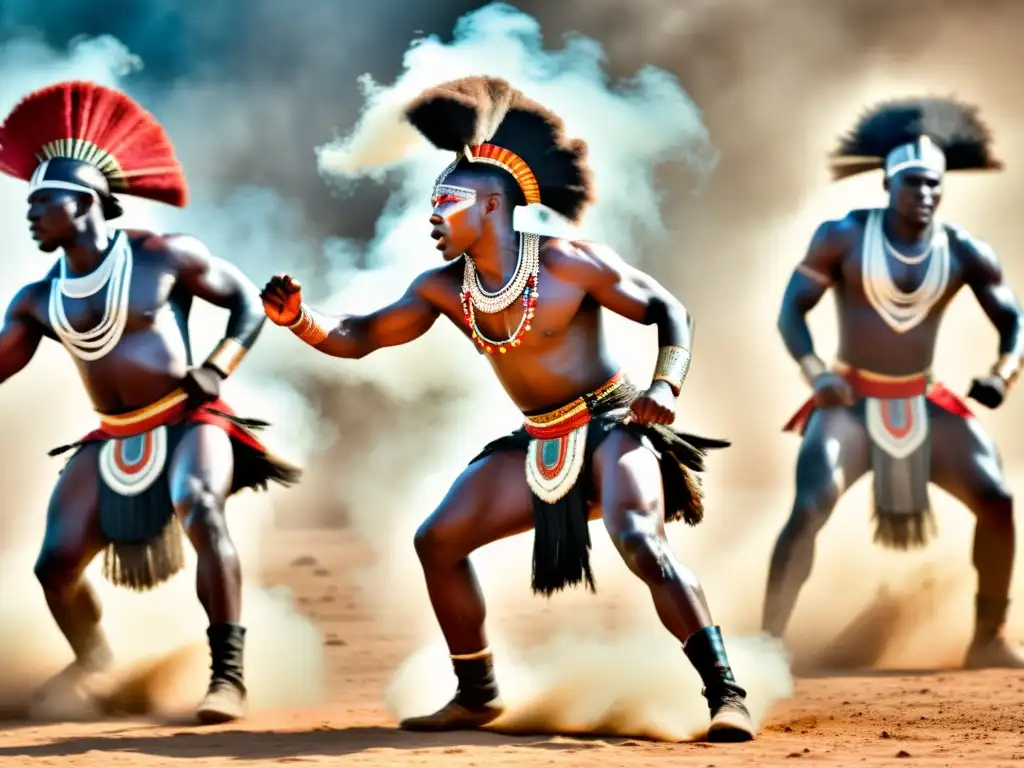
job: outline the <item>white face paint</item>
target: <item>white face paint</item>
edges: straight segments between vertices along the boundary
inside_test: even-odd
[[[435,186],[432,198],[432,203],[436,213],[445,219],[469,208],[476,202],[476,191],[472,189],[444,184],[439,184]]]

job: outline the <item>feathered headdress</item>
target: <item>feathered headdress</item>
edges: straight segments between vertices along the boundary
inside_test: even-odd
[[[45,188],[69,189],[97,194],[107,220],[119,216],[123,210],[113,194],[122,193],[184,207],[188,199],[187,183],[173,146],[162,127],[152,115],[129,97],[119,91],[91,82],[71,81],[58,83],[38,90],[23,98],[12,110],[0,127],[0,172],[31,182],[30,190]]]
[[[841,138],[839,147],[830,159],[834,179],[841,179],[863,172],[884,168],[888,177],[908,167],[927,168],[938,172],[962,170],[999,170],[1004,165],[991,154],[992,138],[988,128],[979,120],[977,108],[951,99],[929,98],[913,98],[885,102],[866,112],[852,130]]]
[[[548,207],[575,224],[594,197],[592,176],[587,164],[587,146],[582,140],[566,138],[561,119],[542,106],[530,100],[503,79],[479,76],[449,81],[423,92],[406,109],[406,118],[434,147],[455,152],[456,156],[442,176],[464,163],[471,167],[478,162],[502,168],[515,178],[528,206],[538,204]]]

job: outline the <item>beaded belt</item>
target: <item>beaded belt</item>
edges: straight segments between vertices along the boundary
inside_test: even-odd
[[[884,399],[893,399],[913,397],[927,394],[933,379],[929,372],[899,376],[887,375],[853,367],[840,361],[834,367],[835,371],[847,379],[857,396]]]
[[[159,401],[127,413],[117,415],[99,414],[101,427],[104,432],[113,437],[126,437],[136,435],[170,422],[184,411],[188,395],[181,389],[176,389]]]
[[[565,405],[546,413],[528,416],[524,416],[524,428],[530,436],[539,439],[552,439],[560,437],[591,421],[591,411],[596,405],[626,385],[628,381],[624,373],[620,371],[593,392],[583,395]]]

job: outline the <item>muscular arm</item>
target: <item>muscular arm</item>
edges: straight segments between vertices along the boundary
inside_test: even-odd
[[[778,319],[778,328],[788,352],[800,365],[806,379],[811,379],[828,368],[815,353],[814,345],[807,322],[807,315],[819,302],[834,280],[848,245],[849,223],[844,220],[823,222],[817,229],[804,258],[793,272],[785,291]]]
[[[1015,294],[1005,281],[1002,268],[993,250],[985,243],[962,231],[956,234],[957,250],[964,262],[965,268],[965,279],[986,315],[995,327],[999,336],[999,360],[992,371],[1009,384],[1017,378],[1024,355],[1024,326],[1021,309]]]
[[[645,325],[657,325],[659,346],[678,346],[690,349],[692,345],[693,320],[681,302],[650,276],[630,266],[610,248],[596,243],[574,242],[576,254],[560,249],[556,271],[582,287],[602,306],[626,318]]]
[[[5,381],[23,369],[33,357],[43,336],[42,328],[29,311],[35,286],[27,286],[20,291],[11,302],[5,314],[3,327],[0,331],[0,382]]]
[[[677,395],[688,368],[693,339],[693,320],[681,302],[650,276],[625,263],[612,249],[595,243],[576,242],[552,250],[548,266],[562,278],[581,287],[602,306],[626,318],[645,325],[656,325],[658,332],[658,341],[660,349],[680,348],[685,351],[685,361],[681,359],[679,371],[673,382],[673,389]],[[663,362],[659,357],[659,372]]]
[[[213,256],[202,242],[186,234],[166,237],[165,243],[177,266],[179,283],[195,296],[230,312],[224,339],[206,362],[225,376],[229,375],[254,343],[266,319],[258,289],[239,269],[229,262]]]
[[[436,272],[428,272],[417,278],[409,287],[401,298],[389,305],[369,314],[344,316],[330,324],[314,316],[314,320],[325,327],[330,329],[324,339],[312,345],[320,351],[335,357],[355,359],[361,358],[381,348],[401,345],[417,339],[430,329],[440,314],[433,294],[442,288]]]

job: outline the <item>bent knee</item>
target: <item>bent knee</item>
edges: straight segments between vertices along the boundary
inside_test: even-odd
[[[1013,499],[1012,492],[1003,483],[994,483],[975,493],[975,499],[971,505],[977,514],[1001,525],[1013,526]]]
[[[59,594],[67,591],[75,586],[80,580],[86,564],[80,552],[55,548],[47,548],[41,552],[34,566],[34,574],[45,592]]]
[[[798,491],[787,525],[788,528],[804,532],[815,533],[824,526],[832,512],[838,499],[838,492],[833,483]]]
[[[427,519],[417,530],[414,536],[414,545],[417,555],[421,561],[425,562],[441,558],[446,548],[446,538],[443,532],[443,527]]]
[[[1001,509],[1008,513],[1012,512],[1013,502],[1013,495],[1009,488],[1004,484],[998,483],[989,488],[982,494],[982,498],[988,503]]]
[[[230,541],[226,520],[223,510],[223,501],[217,493],[205,483],[195,480],[189,483],[184,493],[174,500],[175,513],[181,521],[190,539],[198,547],[208,544],[214,544],[218,546],[226,546]]]
[[[222,502],[216,492],[206,483],[197,479],[192,479],[187,484],[183,492],[177,493],[174,502],[175,512],[187,527],[198,526],[217,526],[222,518],[221,512]]]
[[[616,533],[613,538],[615,545],[627,566],[632,572],[649,584],[659,584],[675,579],[678,575],[675,561],[666,538],[658,532],[633,529]]]
[[[463,559],[469,555],[455,530],[441,522],[434,521],[433,516],[419,527],[414,536],[414,546],[418,557],[423,563],[456,562]]]

